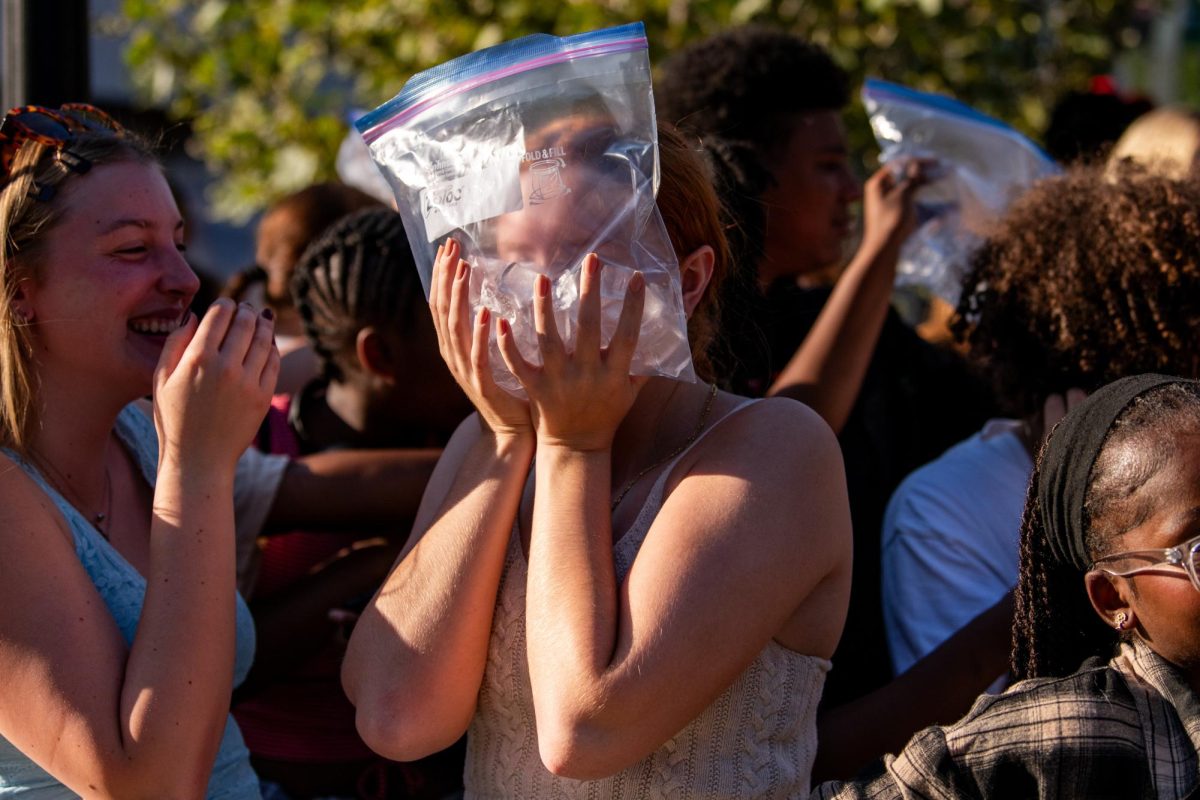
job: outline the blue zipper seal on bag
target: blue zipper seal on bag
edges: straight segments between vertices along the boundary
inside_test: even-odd
[[[1030,147],[1049,164],[1057,167],[1056,162],[1037,144],[1006,123],[989,116],[962,102],[944,95],[916,90],[909,87],[874,78],[868,78],[864,83],[862,92],[865,101],[871,96],[887,97],[912,105],[924,107],[986,126],[1013,137],[1017,137]]]
[[[565,37],[534,34],[459,57],[412,76],[395,97],[358,119],[354,124],[368,144],[385,132],[401,125],[446,99],[500,79],[538,68],[582,58],[649,49],[643,23],[638,22]]]

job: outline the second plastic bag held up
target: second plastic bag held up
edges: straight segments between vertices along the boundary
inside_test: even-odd
[[[606,343],[615,328],[629,279],[640,269],[647,283],[646,304],[632,373],[694,380],[679,282],[678,263],[655,202],[658,178],[657,139],[646,40],[641,23],[563,38],[537,34],[464,56],[412,77],[396,97],[355,123],[395,194],[426,292],[437,246],[453,235],[474,268],[469,291],[472,314],[483,306],[510,322],[523,357],[540,363],[532,317],[533,279],[543,273],[551,279],[556,322],[568,348],[574,344],[581,264],[587,253],[596,252],[602,261],[602,339]],[[519,382],[505,368],[492,335],[490,359],[498,384],[520,394]]]
[[[861,94],[885,162],[904,157],[930,157],[938,162],[933,176],[915,195],[919,219],[925,220],[903,245],[897,270],[897,284],[923,284],[952,305],[957,304],[970,256],[1013,200],[1036,181],[1059,171],[1056,165],[1035,144],[1009,126],[952,99],[869,78]]]

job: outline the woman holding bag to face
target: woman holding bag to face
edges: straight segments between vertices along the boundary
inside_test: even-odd
[[[607,348],[600,347],[598,282],[604,266],[593,254],[583,263],[577,346],[564,348],[553,321],[547,279],[538,279],[532,301],[543,366],[531,366],[518,351],[508,321],[468,317],[466,293],[471,269],[452,240],[438,254],[430,299],[444,357],[479,411],[456,432],[430,482],[407,550],[357,625],[342,676],[366,741],[384,755],[405,761],[446,746],[470,728],[466,784],[468,797],[582,796],[793,797],[806,795],[815,740],[815,712],[829,657],[839,637],[849,592],[850,538],[844,483],[835,439],[815,414],[788,400],[749,402],[709,386],[628,375],[642,314],[644,281],[632,279],[616,332]],[[727,250],[710,181],[697,152],[671,131],[660,131],[662,183],[657,201],[681,263],[681,282],[694,346],[712,323],[714,283],[726,270]],[[491,376],[486,343],[492,335],[530,399],[521,400],[498,389]]]
[[[279,366],[271,318],[221,300],[199,322],[187,309],[199,283],[182,257],[182,222],[160,168],[147,147],[92,107],[66,106],[58,110],[29,107],[10,111],[0,128],[3,168],[0,208],[2,302],[0,306],[0,713],[0,795],[32,798],[101,797],[257,798],[259,787],[228,709],[231,686],[245,674],[254,653],[249,614],[235,593],[232,488],[235,463],[263,418]],[[140,398],[153,393],[153,410],[136,406]]]

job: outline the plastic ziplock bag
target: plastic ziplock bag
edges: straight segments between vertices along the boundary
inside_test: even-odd
[[[641,22],[564,38],[536,34],[473,53],[413,76],[397,96],[355,123],[393,189],[427,296],[437,246],[453,235],[473,269],[469,295],[472,315],[482,307],[510,321],[518,347],[527,361],[541,363],[531,314],[535,277],[549,276],[557,326],[569,349],[575,341],[582,260],[593,251],[602,259],[602,341],[607,343],[615,328],[629,280],[638,269],[647,281],[644,312],[632,373],[695,380],[687,336],[677,260],[655,202],[658,180],[657,136],[646,39]],[[498,385],[518,395],[524,392],[503,363],[493,334],[490,338],[490,362]]]
[[[1037,145],[1007,125],[953,99],[869,78],[862,89],[863,102],[882,152],[881,161],[888,162],[905,157],[926,157],[936,159],[938,166],[915,195],[919,227],[903,245],[897,269],[897,285],[915,284],[925,286],[954,306],[958,301],[971,255],[1014,199],[1037,180],[1057,173],[1060,169]]]
[[[388,182],[372,159],[369,150],[360,133],[353,125],[353,121],[362,116],[362,109],[351,113],[348,120],[352,126],[340,144],[335,163],[336,174],[343,183],[361,190],[384,203],[390,203],[393,199],[393,193]]]

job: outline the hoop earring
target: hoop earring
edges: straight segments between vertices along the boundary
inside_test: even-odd
[[[1115,628],[1119,631],[1124,631],[1129,616],[1123,610],[1117,614],[1115,622]]]

